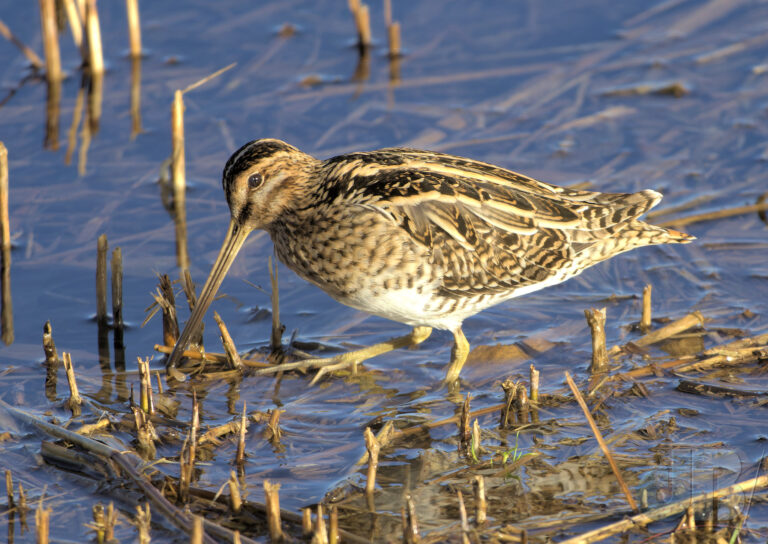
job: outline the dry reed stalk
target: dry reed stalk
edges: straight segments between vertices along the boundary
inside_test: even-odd
[[[210,352],[202,353],[196,350],[185,350],[182,354],[183,358],[208,361],[216,363],[227,363],[227,358],[226,354]],[[270,369],[276,365],[263,361],[241,358],[242,363],[246,366],[261,369]],[[157,352],[165,354],[169,354],[173,351],[173,346],[167,346],[156,344],[152,347]]]
[[[44,63],[36,53],[32,49],[27,46],[11,32],[8,26],[0,19],[0,34],[17,47],[36,70],[40,70],[44,67]]]
[[[126,8],[129,31],[130,47],[130,53],[132,58],[139,58],[142,54],[141,33],[138,0],[126,0]]]
[[[70,391],[70,398],[68,403],[73,412],[77,410],[79,411],[79,408],[82,403],[82,399],[79,393],[74,370],[70,354],[67,352],[63,352],[63,362],[66,373]]]
[[[190,544],[203,544],[204,538],[204,527],[203,518],[194,514],[192,529],[190,537]]]
[[[279,504],[279,491],[281,484],[273,484],[268,480],[264,480],[263,484],[265,497],[267,522],[271,540],[273,542],[281,542],[284,537],[281,525],[280,509]]]
[[[171,282],[167,274],[163,274],[159,278],[157,293],[154,297],[156,301],[161,308],[163,313],[162,327],[164,344],[172,348],[175,344],[179,336],[179,329],[176,308],[175,296]]]
[[[401,41],[400,22],[394,22],[388,26],[388,32],[389,54],[390,58],[394,59],[401,56]]]
[[[264,437],[274,445],[279,443],[282,433],[279,425],[279,421],[281,412],[277,407],[273,409],[268,410],[269,420],[264,431]]]
[[[5,480],[6,486],[7,500],[8,510],[13,509],[15,505],[13,487],[13,482],[12,473],[10,469],[5,469]]]
[[[235,461],[238,466],[243,466],[245,458],[245,438],[247,429],[246,404],[244,401],[242,412],[241,419],[239,427],[239,436],[237,449]]]
[[[406,497],[405,513],[406,517],[404,528],[404,541],[409,544],[417,544],[420,540],[420,535],[418,529],[418,525],[415,513],[415,506],[412,498],[409,493]]]
[[[151,538],[150,534],[151,520],[151,513],[149,504],[148,502],[144,504],[144,508],[140,505],[136,505],[137,514],[135,521],[138,531],[139,544],[150,544]]]
[[[39,0],[42,33],[44,50],[46,62],[46,75],[47,79],[55,81],[60,81],[62,77],[60,54],[58,36],[58,29],[56,21],[56,15],[55,0]]]
[[[314,534],[312,538],[312,544],[328,544],[328,538],[324,516],[323,512],[323,508],[322,504],[318,504],[317,507],[316,517],[316,521],[314,529]]]
[[[479,423],[477,419],[474,419],[472,426],[472,447],[471,447],[474,458],[478,458],[482,452],[480,445],[481,443],[481,439]]]
[[[530,410],[530,404],[528,398],[527,389],[523,383],[519,383],[517,386],[517,392],[515,402],[520,423],[524,425],[529,422]]]
[[[312,524],[312,517],[311,509],[307,507],[308,508],[302,508],[302,532],[304,537],[311,536],[313,531]]]
[[[474,486],[476,510],[475,521],[476,525],[481,525],[485,523],[487,519],[487,503],[485,491],[485,483],[482,475],[476,475],[474,478]]]
[[[43,507],[41,497],[40,503],[36,511],[35,517],[36,521],[36,540],[37,544],[49,544],[49,529],[51,509]]]
[[[103,52],[99,18],[95,0],[86,0],[85,19],[85,28],[88,46],[88,63],[91,74],[103,74],[104,70]]]
[[[4,142],[0,141],[0,228],[2,231],[2,250],[11,249],[9,209],[9,181],[8,158],[8,152]]]
[[[196,393],[193,392],[193,397],[191,421],[188,437],[185,443],[182,447],[182,452],[180,456],[180,471],[179,494],[182,501],[186,502],[189,497],[189,490],[194,472],[194,466],[196,458],[197,440],[197,436],[199,425],[199,408]]]
[[[43,347],[45,355],[45,360],[46,364],[59,364],[59,359],[55,344],[52,335],[52,328],[49,320],[46,322],[43,328]]]
[[[652,285],[648,284],[643,288],[642,311],[639,328],[644,333],[650,332],[651,328],[652,311],[651,307]]]
[[[592,358],[589,370],[591,374],[596,374],[608,371],[608,359],[606,345],[605,329],[604,329],[606,318],[606,308],[599,309],[593,308],[584,311],[586,319],[591,331],[592,343]]]
[[[471,394],[467,393],[466,397],[462,406],[459,419],[459,438],[463,451],[470,443],[471,438],[470,419],[470,408]]]
[[[184,109],[183,94],[181,90],[175,90],[171,111],[172,161],[171,169],[172,173],[173,196],[177,251],[177,264],[183,270],[188,270],[189,266],[186,238],[186,222],[185,199],[186,184],[185,173],[185,158]]]
[[[0,325],[2,340],[6,345],[12,344],[14,340],[13,315],[11,284],[11,253],[9,207],[9,188],[8,157],[7,149],[2,141],[0,141],[0,229],[2,237],[0,251],[2,260],[1,273],[2,291],[0,300],[2,304],[2,313],[0,317]]]
[[[515,417],[511,409],[513,404],[516,399],[518,389],[517,385],[514,381],[507,379],[501,384],[504,394],[504,402],[501,406],[500,419],[499,425],[502,429],[515,422]]]
[[[221,341],[229,363],[232,369],[242,369],[243,365],[237,350],[225,324],[218,313],[214,310],[213,315],[215,320],[219,328]]]
[[[373,497],[375,486],[376,476],[378,465],[378,458],[380,450],[380,445],[369,427],[366,427],[364,434],[365,443],[368,454],[368,466],[365,493],[369,500]]]
[[[96,318],[99,326],[106,326],[107,322],[107,259],[108,243],[106,234],[101,234],[98,239],[97,244],[96,284],[97,309]]]
[[[334,505],[332,505],[329,510],[329,534],[328,538],[329,544],[338,544],[339,540],[338,513],[337,507]]]
[[[540,371],[536,370],[534,365],[532,363],[530,366],[530,395],[529,397],[531,402],[535,403],[539,403],[539,393]]]
[[[368,5],[362,3],[358,0],[349,0],[349,8],[353,15],[358,36],[357,46],[362,50],[369,48],[372,42],[371,40],[370,17]]]
[[[696,311],[651,332],[632,342],[635,346],[642,347],[646,347],[662,341],[670,337],[696,326],[702,326],[705,320],[703,316],[700,312]],[[618,351],[617,347],[613,347],[611,351]]]
[[[149,357],[147,357],[143,360],[137,357],[140,379],[140,406],[145,413],[151,414],[155,414],[155,410],[151,377],[149,365]]]
[[[637,505],[631,493],[620,472],[618,467],[594,420],[584,399],[570,375],[566,370],[565,372],[565,378],[578,403],[582,409],[589,425],[598,442],[600,447],[608,461],[615,476],[630,506],[635,513],[639,512]]]
[[[123,318],[123,269],[121,247],[116,247],[112,253],[111,269],[112,273],[111,282],[112,307],[113,315],[113,326],[116,331],[120,329],[120,334],[121,338],[124,325]]]
[[[26,515],[28,508],[26,496],[26,492],[23,487],[23,486],[20,482],[18,485],[18,492],[19,498],[17,508],[18,512],[19,510],[22,526],[26,526]]]
[[[83,43],[82,38],[83,34],[81,18],[74,0],[64,0],[63,3],[69,25],[75,45],[82,52],[82,47]]]
[[[459,490],[457,493],[457,497],[459,509],[462,544],[470,544],[470,541],[468,535],[470,529],[462,492]]]
[[[228,483],[230,494],[230,507],[233,513],[237,514],[240,512],[242,505],[242,501],[240,491],[239,483],[236,476],[235,472],[231,470],[230,477]]]
[[[268,265],[271,287],[272,324],[270,343],[270,348],[273,353],[278,352],[282,346],[282,335],[285,329],[284,325],[280,323],[279,300],[278,277],[277,265],[273,263],[271,255],[268,260]]]

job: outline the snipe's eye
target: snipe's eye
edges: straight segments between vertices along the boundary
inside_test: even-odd
[[[254,173],[249,176],[248,180],[248,184],[250,189],[255,189],[261,186],[263,182],[262,176],[258,173]]]

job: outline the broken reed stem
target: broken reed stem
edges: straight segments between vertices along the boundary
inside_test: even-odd
[[[221,341],[228,360],[232,369],[243,369],[243,364],[232,339],[225,325],[218,312],[214,311],[213,314],[215,320],[219,328]]]
[[[526,387],[524,383],[519,383],[517,386],[517,392],[515,402],[520,423],[524,425],[529,422],[530,408]]]
[[[507,379],[501,384],[504,394],[504,402],[501,408],[499,425],[502,429],[515,422],[515,418],[511,409],[512,405],[516,398],[518,388],[514,381]]]
[[[193,514],[193,524],[191,533],[190,538],[190,544],[203,544],[204,536],[204,532],[203,521],[202,517]]]
[[[368,466],[365,493],[369,499],[373,497],[375,486],[376,476],[378,465],[378,458],[380,450],[380,444],[369,427],[366,427],[364,434],[365,443],[368,454]]]
[[[106,234],[101,234],[98,239],[97,244],[96,282],[97,311],[96,316],[97,322],[101,328],[107,324],[107,259],[108,243]]]
[[[11,249],[10,232],[9,207],[9,181],[8,158],[8,152],[6,147],[2,141],[0,141],[0,228],[2,231],[2,251]]]
[[[698,310],[650,333],[633,342],[636,346],[645,347],[656,343],[669,337],[689,329],[695,326],[701,326],[704,322],[704,317]]]
[[[197,397],[193,391],[193,398],[191,422],[187,439],[182,446],[182,452],[180,458],[180,470],[179,493],[181,500],[185,502],[189,499],[189,490],[194,469],[196,455],[197,439],[197,435],[199,424],[199,415]]]
[[[122,331],[124,325],[123,320],[123,269],[121,247],[116,247],[112,253],[111,269],[112,269],[111,285],[113,320],[113,329]]]
[[[328,539],[322,504],[318,504],[317,507],[315,529],[313,537],[312,542],[316,544],[328,544]]]
[[[302,532],[304,537],[307,537],[311,535],[313,530],[312,527],[311,509],[307,507],[302,509]]]
[[[281,524],[279,501],[279,490],[281,486],[279,483],[273,484],[268,480],[264,480],[263,484],[265,497],[266,511],[267,522],[271,540],[273,542],[279,542],[283,540],[283,534]]]
[[[273,408],[275,409],[268,410],[269,418],[265,431],[265,437],[274,445],[278,444],[280,440],[282,432],[279,425],[279,421],[281,412],[278,408]]]
[[[68,404],[73,411],[76,411],[82,403],[82,399],[79,394],[76,378],[70,354],[67,352],[63,352],[63,362],[66,373],[70,391],[70,397]]]
[[[176,308],[175,296],[171,282],[167,274],[159,275],[158,291],[158,295],[154,297],[156,301],[161,308],[163,317],[162,321],[163,339],[164,345],[171,347],[174,346],[179,336],[179,329]]]
[[[474,418],[472,426],[472,439],[471,446],[473,458],[477,459],[481,454],[481,447],[480,449],[481,440],[480,429],[478,420]]]
[[[35,515],[37,544],[48,544],[49,540],[49,529],[51,509],[43,507],[41,499]]]
[[[475,501],[476,509],[475,522],[477,526],[484,524],[487,519],[487,503],[486,499],[484,477],[481,475],[475,475],[474,480]]]
[[[0,34],[17,47],[32,65],[35,69],[39,70],[44,67],[44,63],[36,53],[12,33],[7,25],[0,19]]]
[[[233,512],[237,515],[240,511],[242,506],[242,501],[239,487],[239,483],[236,476],[235,472],[231,470],[230,477],[228,483],[230,494],[230,506]]]
[[[247,428],[246,404],[244,401],[240,425],[239,434],[238,444],[237,448],[235,461],[238,466],[242,466],[244,464],[245,446],[245,439]]]
[[[82,24],[78,9],[73,0],[64,0],[64,7],[69,25],[72,33],[73,41],[76,46],[81,52],[82,56]]]
[[[142,51],[140,22],[138,0],[126,0],[126,6],[128,26],[129,30],[130,50],[131,57],[136,58],[141,57]]]
[[[273,262],[271,255],[268,260],[268,265],[271,287],[272,323],[270,343],[270,348],[273,353],[278,351],[282,346],[282,335],[285,328],[280,322],[279,301],[278,276],[277,264]]]
[[[394,22],[388,26],[389,57],[393,59],[401,56],[401,43],[400,22]]]
[[[590,427],[597,440],[600,447],[608,461],[615,476],[630,506],[635,513],[639,512],[637,505],[627,485],[622,477],[618,467],[593,418],[585,401],[569,373],[565,370],[565,377],[568,384],[576,399],[583,411]]]
[[[468,537],[469,529],[469,525],[465,506],[462,493],[459,489],[457,492],[457,497],[459,508],[460,519],[460,523],[462,534],[462,544],[471,544]]]
[[[140,405],[142,410],[146,413],[151,414],[155,414],[151,376],[149,366],[149,356],[143,360],[141,358],[137,358],[140,378]]]
[[[644,333],[650,332],[651,328],[652,311],[651,308],[652,284],[648,284],[643,288],[642,307],[642,313],[639,328]]]
[[[460,443],[464,450],[470,443],[471,438],[470,419],[470,404],[471,396],[468,392],[461,409],[459,421],[459,433]]]
[[[102,74],[104,70],[103,52],[99,19],[96,4],[96,0],[86,0],[85,21],[85,27],[88,45],[88,62],[89,68],[92,74]]]
[[[62,77],[60,54],[58,36],[58,29],[56,19],[56,15],[55,0],[39,0],[42,34],[44,51],[46,62],[46,76],[49,81],[60,81]]]
[[[594,374],[608,371],[608,359],[606,345],[605,329],[604,328],[606,320],[606,308],[597,309],[593,308],[584,311],[586,319],[591,331],[592,341],[592,360],[589,369],[590,373]]]
[[[13,509],[15,505],[13,489],[13,482],[12,473],[10,469],[5,469],[5,480],[6,484],[7,500],[8,510]]]
[[[360,49],[364,50],[370,47],[372,42],[371,39],[370,20],[369,7],[365,4],[361,4],[359,0],[349,0],[349,7],[354,17],[358,38],[357,44]]]
[[[539,399],[539,393],[540,371],[536,370],[534,365],[532,363],[530,366],[530,393],[529,397],[531,402],[538,403]]]
[[[338,544],[339,540],[338,513],[336,505],[331,505],[329,512],[329,533],[328,538],[329,544]]]
[[[183,95],[181,90],[176,90],[174,94],[174,99],[172,105],[171,112],[172,156],[172,177],[174,200],[181,196],[182,200],[185,190],[185,158],[184,143],[185,139],[184,132],[184,108]]]
[[[139,544],[150,544],[151,539],[150,535],[151,517],[151,513],[149,504],[148,502],[144,504],[144,509],[140,504],[136,506],[137,515],[135,521],[138,530]]]

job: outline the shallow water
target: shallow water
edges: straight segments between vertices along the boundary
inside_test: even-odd
[[[140,328],[159,272],[178,277],[174,223],[164,207],[157,179],[170,151],[170,106],[174,92],[235,61],[236,67],[185,95],[188,248],[192,278],[202,285],[224,235],[229,216],[220,186],[221,168],[231,152],[250,138],[277,137],[318,156],[403,144],[469,156],[560,184],[587,184],[593,190],[624,192],[652,188],[665,193],[655,222],[754,203],[766,190],[768,71],[765,67],[767,5],[748,2],[556,2],[422,2],[392,6],[401,25],[406,56],[393,68],[386,58],[382,7],[371,6],[376,47],[361,69],[346,2],[276,2],[254,7],[233,1],[185,3],[184,10],[151,1],[141,5],[145,56],[140,65],[140,132],[132,135],[131,82],[137,75],[126,55],[127,41],[123,5],[99,4],[107,65],[98,128],[86,148],[81,121],[73,125],[80,87],[79,56],[65,33],[61,56],[69,77],[62,83],[59,112],[45,119],[50,96],[44,80],[28,77],[25,59],[5,40],[0,45],[5,68],[0,73],[0,138],[9,149],[14,342],[0,348],[0,398],[34,412],[68,420],[63,372],[54,401],[45,397],[41,329],[49,319],[59,351],[71,351],[83,394],[94,401],[76,423],[98,420],[99,408],[126,414],[125,391],[99,365],[94,286],[96,239],[102,232],[124,255],[127,382],[137,384],[136,357],[154,356],[153,345],[162,341],[159,318]],[[472,346],[524,345],[524,355],[475,350],[463,373],[462,393],[471,392],[473,409],[502,402],[501,381],[527,377],[530,362],[541,370],[542,392],[565,394],[564,369],[584,385],[592,346],[583,309],[608,306],[608,346],[638,338],[627,326],[639,319],[642,286],[652,283],[654,316],[674,319],[697,309],[707,318],[707,334],[694,339],[707,348],[730,339],[724,329],[739,329],[748,337],[768,329],[768,243],[765,219],[753,213],[683,227],[699,240],[687,246],[643,248],[594,267],[575,280],[500,305],[467,320],[464,330]],[[310,389],[308,376],[286,375],[277,388],[274,378],[249,376],[240,381],[192,383],[168,393],[180,403],[178,421],[190,421],[191,389],[198,391],[204,427],[229,422],[246,401],[249,411],[281,408],[282,450],[263,438],[257,424],[247,440],[247,498],[261,502],[263,478],[281,483],[281,507],[291,510],[316,503],[345,483],[364,484],[364,470],[354,465],[364,451],[363,428],[378,418],[407,427],[452,416],[458,406],[438,385],[450,355],[451,335],[437,332],[416,350],[400,350],[369,361],[360,377],[326,379]],[[647,488],[651,505],[712,489],[715,468],[720,486],[754,476],[767,432],[762,406],[751,400],[697,396],[676,391],[676,376],[643,380],[651,394],[646,398],[616,395],[603,403],[598,418],[607,436],[621,437],[613,447],[636,494]],[[556,519],[566,520],[556,539],[602,525],[584,514],[605,508],[619,518],[628,510],[579,409],[572,403],[547,409],[537,427],[499,431],[496,414],[480,418],[486,453],[517,448],[543,456],[507,478],[488,479],[499,500],[488,513],[499,526],[509,523],[532,530]],[[435,535],[458,518],[455,493],[466,481],[430,483],[435,477],[473,464],[458,454],[454,424],[399,442],[383,452],[376,523],[368,513],[340,506],[341,520],[380,540],[398,539],[403,492],[412,491],[421,530]],[[0,464],[25,486],[31,503],[44,493],[53,506],[52,541],[64,541],[86,533],[92,504],[116,499],[94,480],[50,466],[39,458],[41,436],[3,416]],[[346,308],[280,266],[280,318],[297,340],[345,347],[368,344],[407,332],[404,326]],[[251,236],[220,291],[227,295],[214,303],[241,351],[266,347],[270,341],[269,238],[263,233]],[[215,491],[227,480],[236,444],[228,441],[214,450],[195,485]],[[41,52],[38,16],[32,4],[0,16],[23,41]],[[765,392],[765,379],[759,366],[704,378]],[[765,541],[768,513],[754,503],[746,540]],[[633,93],[638,88],[663,89],[674,82],[689,92],[678,98],[662,92]],[[208,315],[205,338],[209,351],[220,351],[214,322]],[[637,433],[674,416],[678,427],[670,432]],[[620,359],[622,371],[644,363],[643,354]],[[180,444],[159,445],[158,456],[177,456]],[[124,523],[117,530],[120,540],[134,539],[133,527]],[[297,34],[284,39],[277,30],[288,22]],[[158,530],[155,541],[174,541],[174,532]],[[164,361],[156,354],[151,368],[161,370]],[[15,523],[15,539],[30,539]],[[177,464],[159,468],[175,476]],[[665,356],[654,347],[646,357]]]

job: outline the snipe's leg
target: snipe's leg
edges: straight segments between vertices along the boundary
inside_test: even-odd
[[[417,326],[409,334],[357,350],[351,351],[328,358],[307,359],[293,363],[287,363],[259,370],[255,374],[267,374],[299,368],[319,368],[320,370],[310,383],[314,383],[324,374],[358,364],[364,361],[384,353],[400,348],[417,345],[427,339],[432,331],[431,327]]]
[[[454,345],[451,354],[451,362],[447,369],[445,381],[446,385],[457,381],[462,368],[468,356],[470,350],[470,346],[460,327],[453,332],[454,336]]]

